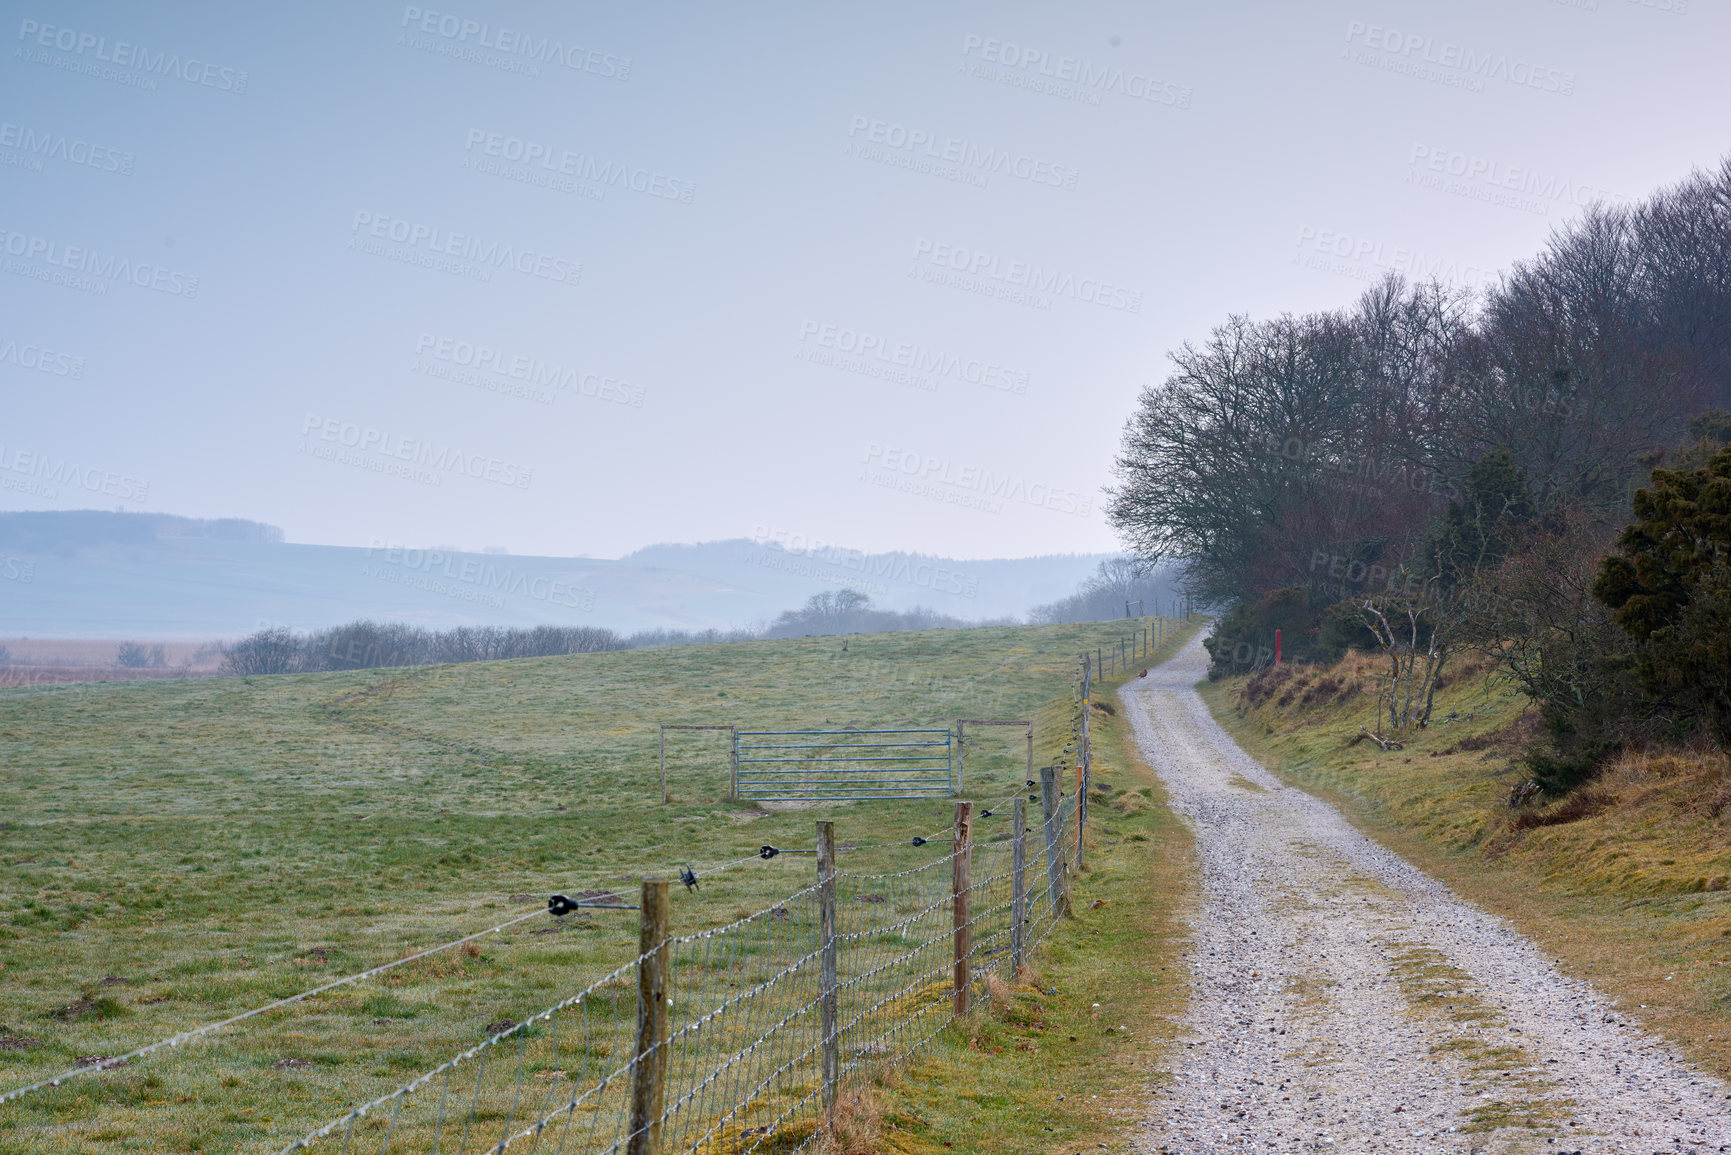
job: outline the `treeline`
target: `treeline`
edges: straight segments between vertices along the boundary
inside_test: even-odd
[[[700,631],[651,630],[623,636],[607,628],[542,626],[533,628],[465,627],[436,631],[399,623],[362,621],[302,634],[281,627],[262,629],[228,646],[224,652],[223,672],[234,675],[266,675],[485,661],[673,646],[713,644],[771,638],[964,627],[998,623],[968,622],[918,607],[905,612],[876,609],[867,595],[847,589],[815,595],[801,609],[784,612],[762,630]]]
[[[1031,624],[1063,624],[1118,619],[1132,612],[1153,615],[1175,612],[1179,597],[1168,576],[1154,571],[1134,558],[1122,557],[1101,560],[1095,574],[1084,580],[1073,595],[1031,608],[1028,617]]]
[[[1594,206],[1484,294],[1387,277],[1345,310],[1259,321],[1232,316],[1200,346],[1184,344],[1165,383],[1146,390],[1126,427],[1108,516],[1143,560],[1179,559],[1190,587],[1203,600],[1229,608],[1210,641],[1216,676],[1268,663],[1278,627],[1288,656],[1326,661],[1351,646],[1385,653],[1391,662],[1378,722],[1395,729],[1427,723],[1436,681],[1454,653],[1477,647],[1541,705],[1549,739],[1531,761],[1540,786],[1559,791],[1591,775],[1610,753],[1631,743],[1731,735],[1731,453],[1731,297],[1731,159],[1631,206]]]
[[[771,638],[889,632],[943,628],[965,628],[984,625],[1014,624],[1009,620],[971,621],[957,618],[918,606],[906,611],[885,610],[874,607],[868,595],[846,588],[838,591],[821,593],[811,597],[802,609],[783,612],[761,632],[760,636]]]
[[[282,627],[263,629],[226,647],[223,672],[236,675],[264,675],[453,663],[628,649],[628,642],[610,630],[590,627],[538,627],[531,629],[461,627],[446,631],[434,631],[399,623],[381,623],[365,620],[300,635]]]

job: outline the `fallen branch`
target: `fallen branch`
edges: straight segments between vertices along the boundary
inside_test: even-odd
[[[1404,749],[1404,743],[1392,740],[1385,740],[1371,732],[1367,728],[1361,727],[1359,734],[1349,745],[1353,744],[1362,739],[1368,739],[1374,742],[1384,751],[1396,751]]]

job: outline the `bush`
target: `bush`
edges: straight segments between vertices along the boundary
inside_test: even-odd
[[[1362,609],[1363,599],[1353,599],[1335,603],[1323,611],[1318,628],[1316,650],[1317,658],[1326,663],[1336,662],[1350,651],[1365,653],[1378,653],[1381,647],[1377,637],[1368,624]]]
[[[937,628],[964,628],[975,624],[917,606],[905,612],[876,609],[868,595],[849,589],[813,595],[801,610],[783,612],[764,632],[764,636],[772,638],[903,631]]]
[[[1320,621],[1324,607],[1313,605],[1310,592],[1303,585],[1272,590],[1256,600],[1239,604],[1221,618],[1204,644],[1212,659],[1209,674],[1211,680],[1262,669],[1274,664],[1276,629],[1281,631],[1282,661],[1316,661],[1324,658],[1319,646]]]
[[[271,675],[297,672],[303,668],[300,642],[289,630],[282,628],[269,628],[257,632],[228,647],[224,652],[223,672],[233,675]]]
[[[116,660],[121,667],[134,669],[145,668],[161,668],[166,666],[164,648],[159,645],[147,648],[141,644],[134,642],[125,642],[118,647]]]
[[[1721,741],[1731,739],[1731,448],[1723,448],[1698,469],[1653,471],[1650,488],[1638,490],[1633,502],[1636,521],[1622,532],[1616,551],[1602,562],[1593,592],[1637,644],[1637,669],[1657,708],[1692,719]]]

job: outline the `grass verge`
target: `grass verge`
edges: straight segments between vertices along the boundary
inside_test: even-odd
[[[1202,695],[1223,727],[1269,770],[1336,805],[1357,827],[1482,906],[1505,917],[1557,959],[1565,971],[1592,982],[1630,1015],[1721,1076],[1731,1076],[1731,840],[1731,759],[1714,752],[1627,756],[1584,792],[1541,807],[1512,807],[1510,794],[1526,779],[1517,758],[1537,727],[1523,697],[1493,684],[1469,661],[1440,693],[1431,727],[1403,737],[1404,749],[1385,751],[1358,736],[1361,725],[1374,727],[1376,662],[1351,656],[1333,669],[1293,666],[1202,686]]]
[[[991,1004],[944,1032],[902,1072],[891,1072],[878,1088],[881,1117],[876,1143],[837,1154],[889,1151],[918,1155],[955,1152],[1046,1153],[1133,1149],[1130,1130],[1143,1116],[1148,1090],[1164,1076],[1158,1068],[1187,1000],[1182,909],[1191,896],[1193,850],[1189,832],[1168,808],[1158,777],[1140,760],[1127,718],[1097,707],[1091,721],[1095,763],[1086,866],[1073,887],[1074,918],[1057,927],[1036,954],[1031,972]]]

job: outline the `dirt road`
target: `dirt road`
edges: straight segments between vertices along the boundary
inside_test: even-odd
[[[1333,808],[1267,774],[1215,724],[1192,686],[1205,672],[1206,656],[1198,642],[1123,692],[1141,748],[1198,838],[1203,899],[1192,919],[1192,1002],[1170,1068],[1176,1077],[1152,1099],[1141,1146],[1147,1151],[1510,1152],[1731,1152],[1731,1089],[1633,1026],[1588,985],[1563,975],[1534,944],[1354,830]]]

